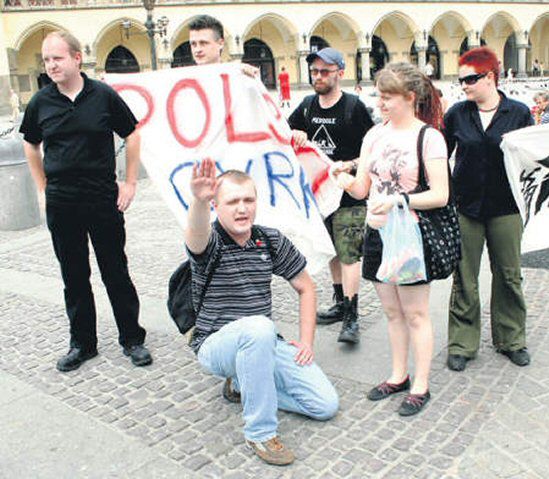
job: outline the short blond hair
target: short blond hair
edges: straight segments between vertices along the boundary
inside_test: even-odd
[[[74,35],[66,31],[60,30],[58,31],[54,31],[49,33],[44,39],[44,41],[49,38],[56,37],[61,39],[68,45],[70,53],[73,57],[78,53],[82,54],[82,48],[80,42]]]

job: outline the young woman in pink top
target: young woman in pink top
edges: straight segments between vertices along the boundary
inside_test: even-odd
[[[409,390],[398,411],[401,416],[417,414],[431,398],[428,384],[433,348],[433,335],[429,312],[429,299],[430,285],[425,281],[408,285],[381,283],[375,277],[381,261],[382,244],[378,230],[387,221],[387,215],[395,204],[408,203],[411,211],[433,209],[447,204],[449,193],[446,143],[438,129],[441,123],[442,113],[439,96],[431,81],[413,65],[406,63],[394,63],[387,66],[376,76],[376,86],[379,92],[379,105],[384,121],[369,131],[364,140],[360,162],[356,177],[352,176],[335,166],[333,172],[339,185],[356,198],[369,197],[363,268],[363,277],[373,282],[388,321],[388,326],[392,352],[392,373],[386,381],[373,388],[368,394],[368,398],[374,401],[383,399],[395,393]],[[430,189],[420,193],[413,193],[418,185],[418,166],[417,147],[419,130],[426,124],[434,126],[426,130],[423,145],[423,158]],[[411,342],[415,363],[415,375],[412,383],[408,374],[408,351]]]

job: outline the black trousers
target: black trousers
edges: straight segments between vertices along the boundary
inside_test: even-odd
[[[66,308],[70,323],[70,346],[93,351],[97,346],[96,321],[96,310],[90,282],[90,269],[88,239],[90,239],[94,249],[103,282],[106,287],[119,332],[119,343],[125,347],[144,343],[146,332],[138,323],[139,301],[136,291],[128,272],[127,259],[124,251],[125,239],[124,218],[114,202],[100,203],[59,203],[47,202],[46,210],[48,227],[50,231],[56,256],[59,262],[64,283],[64,292]]]

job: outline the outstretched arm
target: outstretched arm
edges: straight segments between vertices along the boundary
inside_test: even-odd
[[[189,209],[187,227],[185,233],[185,241],[188,248],[192,253],[197,254],[204,252],[208,244],[211,232],[210,217],[210,204],[214,197],[218,184],[216,177],[216,170],[215,163],[211,158],[206,158],[200,164],[196,163],[193,167],[192,178],[190,183],[190,187],[193,197]]]
[[[314,358],[313,347],[316,324],[316,296],[315,285],[312,279],[305,269],[289,282],[299,295],[300,313],[300,337],[299,341],[289,341],[289,343],[297,347],[298,351],[295,357],[295,361],[301,365],[311,364]]]

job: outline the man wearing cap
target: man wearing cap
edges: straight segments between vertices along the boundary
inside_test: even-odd
[[[329,47],[308,55],[306,59],[310,69],[312,84],[316,94],[306,97],[290,116],[288,121],[293,131],[294,148],[298,149],[306,144],[307,140],[313,141],[332,161],[343,161],[349,172],[355,172],[363,138],[367,131],[373,126],[373,122],[364,104],[354,95],[342,92],[340,82],[344,75],[345,64],[342,54],[334,48]],[[326,311],[317,313],[317,324],[330,324],[343,320],[343,326],[337,341],[355,344],[359,342],[359,333],[357,308],[363,238],[363,229],[366,212],[365,200],[356,200],[344,192],[339,207],[332,215],[325,219],[325,223],[334,244],[336,255],[329,263],[333,282],[335,304]]]

